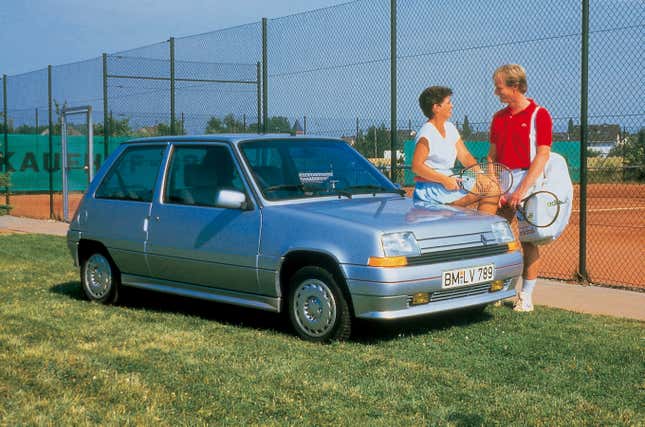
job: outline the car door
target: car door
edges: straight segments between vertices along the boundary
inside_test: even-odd
[[[154,191],[167,145],[132,144],[124,149],[107,172],[94,193],[82,206],[79,216],[84,223],[84,239],[99,241],[104,244],[121,272],[127,274],[147,276],[149,272],[145,259],[144,247],[147,239],[147,227]]]
[[[161,194],[153,203],[150,219],[149,234],[146,252],[152,276],[159,279],[229,290],[254,293],[258,291],[256,268],[260,227],[260,211],[256,207],[249,210],[217,207],[217,198],[220,190],[234,190],[249,194],[231,150],[226,144],[209,144],[202,145],[177,143],[173,146],[166,168],[166,173]]]

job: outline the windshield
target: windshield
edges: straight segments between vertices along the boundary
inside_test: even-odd
[[[251,169],[255,180],[266,199],[273,201],[335,195],[349,197],[356,194],[399,193],[398,189],[363,157],[345,143],[336,141],[303,140],[250,141],[240,144],[241,151]]]

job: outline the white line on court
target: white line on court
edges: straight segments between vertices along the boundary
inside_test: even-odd
[[[609,212],[624,211],[641,210],[645,210],[645,207],[630,207],[628,208],[614,208],[588,209],[587,212]],[[579,210],[572,210],[572,213],[578,213],[581,211]]]

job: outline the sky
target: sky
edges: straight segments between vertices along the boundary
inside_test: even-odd
[[[270,19],[349,2],[346,0],[114,0],[0,0],[0,41],[2,48],[0,55],[0,74],[14,75],[56,65],[79,61],[99,56],[104,52],[109,53],[122,51],[167,40],[170,36],[181,37],[260,21],[263,16]]]
[[[168,76],[168,45],[160,42],[176,37],[177,77],[219,80],[255,80],[255,62],[261,60],[259,24],[263,16],[268,18],[268,114],[306,122],[310,132],[337,135],[354,134],[357,127],[390,126],[390,1],[386,0],[96,0],[0,0],[0,74],[8,74],[9,111],[16,126],[34,121],[34,109],[47,107],[47,71],[20,75],[53,65],[53,99],[71,105],[94,105],[100,121],[103,107],[102,53],[128,53],[109,57],[108,74]],[[399,0],[397,10],[397,127],[417,127],[425,120],[418,107],[418,94],[429,85],[443,85],[453,88],[454,121],[468,120],[473,129],[487,131],[491,115],[502,106],[493,93],[491,74],[503,63],[520,63],[528,70],[529,96],[550,109],[556,130],[566,129],[570,119],[577,123],[580,112],[581,36],[581,4],[579,0],[537,0],[523,3],[518,12],[516,0],[472,1],[454,0]],[[590,7],[589,70],[589,123],[619,124],[630,130],[643,128],[645,88],[641,74],[645,60],[642,47],[645,34],[645,2],[641,0],[592,0]],[[211,116],[223,117],[230,113],[257,121],[257,89],[245,85],[183,82],[176,88],[176,113],[185,115],[186,129],[200,133]],[[130,117],[133,127],[149,126],[169,118],[170,94],[169,83],[110,78],[108,82],[109,110],[121,117]]]

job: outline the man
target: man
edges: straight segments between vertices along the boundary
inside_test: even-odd
[[[513,187],[508,194],[500,199],[498,214],[504,216],[510,223],[517,234],[517,221],[516,214],[520,201],[529,195],[528,191],[542,173],[549,158],[552,141],[552,120],[548,111],[543,107],[539,106],[531,99],[526,97],[527,85],[526,73],[523,67],[517,64],[509,64],[499,67],[493,74],[496,95],[507,107],[497,112],[493,117],[490,130],[490,148],[487,161],[502,163],[513,171],[514,179]],[[518,298],[514,306],[514,310],[524,312],[533,312],[532,295],[537,279],[540,262],[538,246],[531,243],[522,243],[524,264],[523,279]],[[537,108],[534,125],[535,142],[531,138],[531,131],[533,116]],[[535,157],[531,159],[531,144],[536,144]]]

